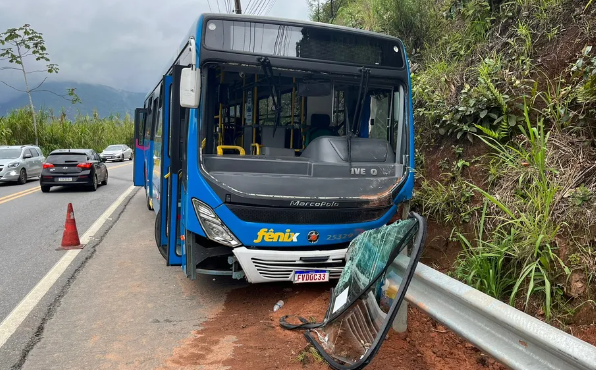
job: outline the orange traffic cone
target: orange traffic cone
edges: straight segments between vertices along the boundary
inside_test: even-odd
[[[69,203],[67,208],[67,212],[65,225],[63,235],[61,246],[61,249],[80,249],[82,248],[78,234],[73,208],[71,203]]]

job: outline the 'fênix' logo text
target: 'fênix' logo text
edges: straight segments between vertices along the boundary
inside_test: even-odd
[[[262,228],[258,233],[257,238],[253,243],[259,243],[263,241],[268,242],[297,242],[297,239],[300,233],[292,233],[288,228],[285,233],[283,232],[276,232],[272,229]]]

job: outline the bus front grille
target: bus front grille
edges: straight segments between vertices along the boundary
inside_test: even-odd
[[[260,259],[252,257],[251,261],[260,275],[265,279],[282,280],[289,280],[294,272],[297,270],[328,270],[330,279],[338,279],[343,269],[343,258],[332,262],[311,264],[305,263],[299,260],[295,261],[286,260],[280,261]]]
[[[372,209],[362,208],[327,209],[295,208],[283,208],[267,207],[249,206],[225,204],[240,220],[248,222],[278,224],[346,224],[376,221],[385,215],[391,207],[376,208]]]

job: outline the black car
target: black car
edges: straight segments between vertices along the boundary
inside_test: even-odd
[[[108,179],[108,171],[104,162],[95,151],[88,149],[62,149],[51,152],[47,157],[43,167],[40,179],[41,192],[49,192],[52,186],[85,186],[93,191],[97,190],[98,184],[107,185]]]

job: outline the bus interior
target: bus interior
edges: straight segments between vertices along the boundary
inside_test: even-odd
[[[202,170],[222,185],[243,193],[301,197],[336,197],[371,196],[395,186],[408,164],[409,134],[405,85],[397,80],[375,79],[365,67],[357,76],[326,75],[308,71],[274,69],[267,58],[258,58],[261,67],[224,63],[207,63],[202,66],[203,100],[200,134]],[[293,178],[292,182],[262,181],[266,178]],[[347,186],[345,181],[337,182],[348,178],[354,180]],[[316,186],[325,180],[329,186]],[[370,178],[376,179],[371,186]]]

